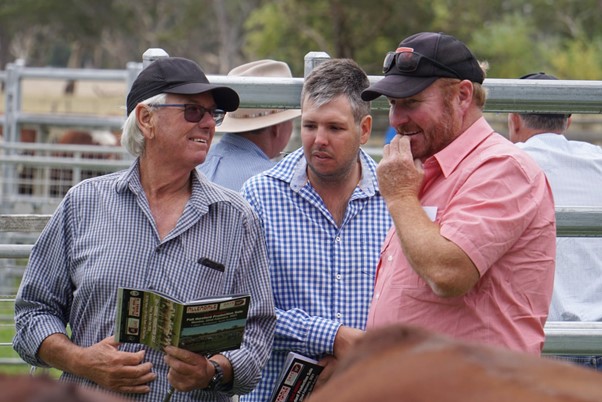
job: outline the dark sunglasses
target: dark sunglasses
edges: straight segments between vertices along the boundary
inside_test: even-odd
[[[178,107],[184,109],[184,119],[189,122],[196,123],[200,121],[204,117],[205,113],[209,113],[214,120],[217,126],[218,126],[222,123],[226,113],[224,110],[215,108],[216,109],[209,109],[204,107],[197,104],[151,104],[148,106],[155,107]]]
[[[423,58],[432,64],[452,74],[457,78],[462,79],[460,75],[455,70],[429,57],[414,51],[410,48],[400,47],[394,52],[391,51],[387,53],[383,63],[383,73],[387,73],[395,66],[401,73],[410,73],[417,70],[420,62]]]

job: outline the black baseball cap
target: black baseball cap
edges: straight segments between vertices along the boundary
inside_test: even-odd
[[[558,80],[558,78],[552,75],[548,74],[544,72],[535,72],[537,73],[532,73],[521,76],[519,79],[526,79],[545,80]]]
[[[138,103],[162,93],[167,93],[193,95],[211,91],[218,108],[230,112],[236,110],[239,105],[239,97],[236,91],[225,86],[210,84],[206,76],[199,65],[193,61],[185,58],[175,57],[167,57],[158,59],[142,70],[134,82],[127,97],[127,116],[131,113]]]
[[[423,32],[408,37],[400,42],[397,51],[388,53],[383,66],[385,77],[375,83],[362,92],[362,100],[371,101],[383,95],[393,98],[404,98],[412,96],[424,90],[439,78],[456,78],[469,80],[476,83],[482,84],[484,80],[484,73],[477,59],[464,43],[452,36],[443,33]],[[411,64],[402,66],[396,65],[400,60],[400,56],[404,56],[404,61],[408,60]]]

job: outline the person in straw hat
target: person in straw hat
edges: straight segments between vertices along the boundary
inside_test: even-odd
[[[210,149],[204,163],[199,166],[199,171],[215,183],[234,190],[239,191],[245,181],[252,176],[273,167],[275,163],[274,158],[279,156],[288,143],[292,134],[293,126],[292,120],[301,115],[300,109],[262,109],[240,108],[238,110],[228,113],[218,131],[225,133],[219,142]],[[228,76],[278,77],[293,78],[289,66],[284,62],[266,59],[244,64],[233,69],[229,72]]]

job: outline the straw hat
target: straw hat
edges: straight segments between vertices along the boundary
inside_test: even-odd
[[[301,115],[300,109],[267,109],[239,108],[235,111],[227,113],[221,125],[215,129],[220,132],[234,133],[251,131],[281,123],[295,118]],[[286,63],[268,59],[264,59],[244,64],[233,69],[228,74],[228,76],[263,77],[277,77],[292,78],[292,74],[289,67]]]

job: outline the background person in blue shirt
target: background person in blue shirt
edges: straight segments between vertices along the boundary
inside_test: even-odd
[[[235,111],[227,113],[222,124],[217,130],[224,133],[219,142],[211,147],[204,163],[198,167],[199,171],[215,183],[234,190],[239,191],[245,181],[252,176],[273,167],[290,140],[293,129],[293,120],[300,115],[300,109],[262,109],[240,108]],[[247,63],[237,67],[230,71],[228,76],[254,77],[267,77],[292,78],[289,66],[283,62],[266,59]]]
[[[556,207],[602,207],[602,192],[599,187],[602,182],[602,148],[588,142],[568,140],[564,135],[571,122],[571,115],[543,113],[539,114],[510,113],[508,117],[509,139],[532,157],[544,171],[552,189]],[[602,321],[602,237],[558,237],[557,242],[555,279],[548,321],[580,321],[591,322]],[[559,356],[558,358],[602,371],[602,356]],[[519,78],[533,80],[558,80],[554,76],[539,72],[526,75]]]
[[[385,145],[390,143],[397,133],[395,129],[391,126],[388,126],[388,127],[385,133],[384,143]]]
[[[335,362],[348,351],[355,340],[363,335],[374,284],[374,277],[381,245],[391,224],[387,208],[379,191],[375,171],[376,163],[359,147],[369,141],[372,125],[370,103],[361,100],[360,93],[370,85],[366,74],[354,61],[347,59],[332,59],[324,62],[314,69],[305,80],[301,98],[301,148],[288,155],[273,168],[250,179],[243,186],[242,193],[260,217],[266,236],[272,284],[278,320],[272,355],[262,373],[262,381],[252,393],[242,397],[243,401],[265,401],[269,398],[283,363],[290,350],[322,361],[327,366],[321,376],[320,381],[327,379]]]

